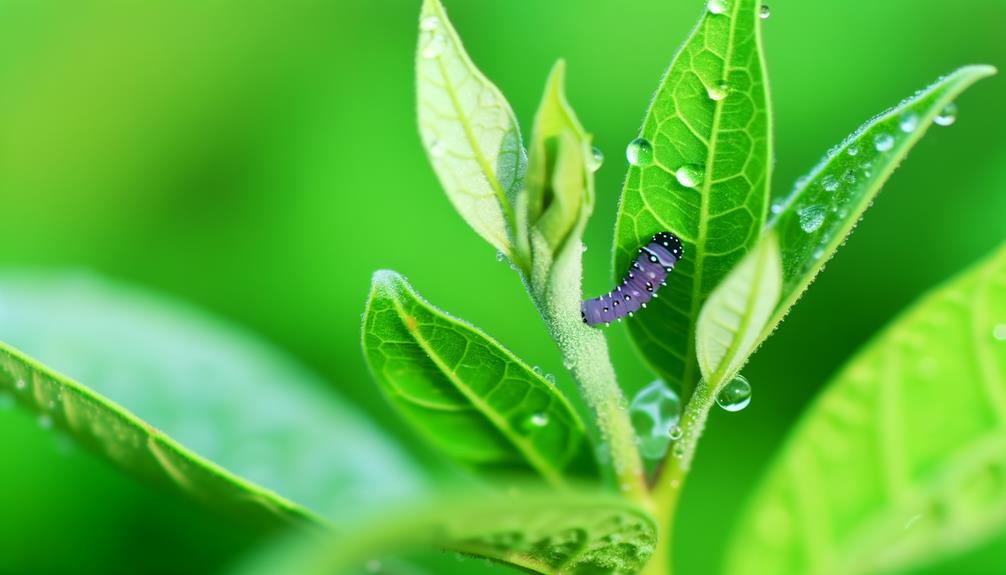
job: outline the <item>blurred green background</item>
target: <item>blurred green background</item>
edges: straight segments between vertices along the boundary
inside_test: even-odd
[[[419,0],[156,1],[2,0],[0,15],[0,267],[83,268],[180,297],[257,331],[331,380],[336,388],[407,443],[412,441],[371,385],[359,349],[358,328],[371,273],[380,267],[399,270],[433,303],[484,328],[523,358],[571,385],[517,278],[454,213],[428,166],[416,133],[413,62]],[[803,407],[847,356],[915,297],[1006,239],[1006,82],[1000,77],[979,84],[961,99],[957,124],[930,132],[895,176],[851,239],[745,371],[754,387],[753,405],[739,414],[714,414],[686,491],[675,538],[680,573],[716,573],[727,533],[764,466]],[[788,193],[792,182],[861,122],[959,65],[986,62],[1006,69],[1006,3],[1001,0],[920,3],[908,0],[774,1],[763,29],[776,127],[774,195]],[[585,292],[600,293],[610,284],[610,249],[616,204],[626,166],[624,146],[634,136],[659,77],[702,10],[702,1],[444,0],[475,62],[506,93],[527,133],[549,68],[558,56],[568,59],[569,98],[607,158],[598,176],[596,213],[587,231]],[[214,572],[255,542],[230,523],[126,478],[83,452],[73,451],[18,412],[0,411],[0,573]],[[608,332],[623,386],[630,393],[650,380],[619,325]]]

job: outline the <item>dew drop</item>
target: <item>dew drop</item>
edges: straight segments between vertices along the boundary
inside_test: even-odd
[[[719,406],[725,410],[731,412],[736,412],[744,409],[750,404],[752,391],[750,384],[743,376],[737,375],[729,382],[724,386],[717,396],[716,401]]]
[[[720,101],[726,98],[729,92],[729,86],[725,83],[721,83],[716,86],[711,86],[707,87],[707,93],[710,99],[714,101]]]
[[[673,456],[677,459],[682,459],[685,454],[685,447],[683,443],[676,443],[673,448],[672,452]]]
[[[626,154],[629,163],[638,167],[642,167],[650,165],[653,161],[653,149],[651,143],[644,138],[640,137],[631,141],[627,147]]]
[[[18,391],[22,391],[26,389],[26,383],[24,379],[18,379],[15,385],[15,386]]]
[[[676,441],[682,438],[684,433],[682,428],[678,425],[675,425],[669,430],[668,435],[671,440]]]
[[[537,366],[533,366],[532,371],[539,376],[543,376],[543,371],[541,367],[536,365]]]
[[[798,216],[801,229],[807,233],[812,233],[821,227],[825,219],[825,210],[822,206],[813,205],[798,210]]]
[[[768,19],[771,13],[770,8],[767,4],[762,4],[759,9],[759,17],[762,21]]]
[[[956,121],[958,110],[956,103],[951,102],[945,106],[941,110],[934,118],[933,122],[940,126],[950,126]]]
[[[703,182],[704,176],[704,170],[699,166],[689,164],[679,167],[674,174],[678,182],[683,186],[690,188],[696,188]]]
[[[528,417],[524,423],[525,430],[541,429],[549,424],[549,418],[547,414],[543,412],[536,412]]]
[[[424,31],[432,31],[438,28],[440,22],[438,16],[429,16],[422,19],[420,23],[420,29]]]
[[[433,59],[438,57],[443,53],[445,46],[445,42],[444,38],[441,34],[437,33],[422,50],[421,54],[424,59]]]
[[[994,326],[992,332],[994,338],[998,341],[1006,341],[1006,323],[1001,323]]]
[[[825,191],[832,192],[836,191],[839,187],[839,183],[837,179],[832,175],[828,175],[823,178],[822,182],[822,186]]]
[[[824,246],[820,246],[816,248],[812,254],[812,256],[814,260],[818,260],[823,256],[824,252]]]
[[[646,459],[660,459],[665,455],[670,444],[672,430],[677,427],[681,413],[681,404],[679,396],[661,380],[656,380],[639,391],[629,405],[630,417],[636,434],[640,452]]]
[[[432,140],[429,144],[428,149],[429,153],[432,157],[439,158],[443,157],[446,152],[444,145],[438,140]]]
[[[874,139],[874,145],[876,150],[882,152],[890,151],[894,144],[894,138],[890,134],[884,133],[878,133]]]
[[[554,374],[549,373],[544,375],[544,380],[553,385],[555,385],[556,380]]]
[[[849,147],[848,147],[846,151],[846,153],[850,156],[855,156],[857,155],[859,151],[857,146],[853,145]]]
[[[918,127],[918,116],[913,112],[908,112],[899,118],[899,128],[906,133],[911,133]]]
[[[722,14],[726,12],[727,8],[727,4],[726,0],[709,0],[707,3],[707,8],[711,13],[716,14]]]
[[[595,172],[599,170],[602,166],[604,161],[604,155],[602,151],[597,147],[591,147],[591,160],[590,169]]]
[[[496,251],[496,255],[495,257],[497,262],[503,262],[506,257],[503,251],[502,250],[498,250]]]
[[[778,201],[772,203],[770,207],[771,214],[778,214],[782,212],[784,207],[784,201]]]

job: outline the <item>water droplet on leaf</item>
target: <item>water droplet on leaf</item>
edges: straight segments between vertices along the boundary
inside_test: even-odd
[[[683,186],[690,188],[695,188],[701,184],[704,178],[704,171],[701,167],[694,165],[686,165],[676,169],[675,176],[678,182]]]
[[[525,430],[539,429],[545,427],[549,422],[549,418],[547,414],[543,412],[536,412],[527,418],[524,425]]]
[[[496,262],[500,262],[504,261],[505,257],[506,257],[502,250],[497,250],[496,253]]]
[[[443,144],[438,140],[434,140],[429,143],[429,148],[428,146],[429,153],[432,157],[439,158],[443,157],[445,155],[446,151]]]
[[[769,17],[771,13],[770,8],[767,4],[762,4],[759,9],[759,19],[765,20]]]
[[[857,155],[859,151],[857,146],[853,145],[848,148],[847,149],[846,153],[850,156],[855,156]]]
[[[432,31],[438,28],[440,22],[438,16],[429,16],[422,19],[420,23],[420,29],[424,31]]]
[[[638,167],[642,167],[650,165],[653,161],[653,148],[649,141],[641,137],[631,141],[627,147],[626,154],[629,163]]]
[[[955,103],[951,102],[944,107],[934,118],[934,123],[940,126],[951,126],[956,120],[958,109]]]
[[[683,434],[683,429],[678,425],[674,425],[670,430],[668,434],[671,440],[676,441],[682,438]]]
[[[737,375],[721,389],[716,399],[717,404],[726,411],[735,412],[742,410],[750,404],[752,391],[750,384],[743,376]]]
[[[726,98],[729,92],[729,86],[725,83],[721,83],[716,86],[711,86],[707,87],[707,93],[710,99],[714,101],[720,101]]]
[[[1002,323],[994,326],[992,331],[994,339],[1001,341],[1006,341],[1006,323]]]
[[[880,133],[875,136],[874,141],[875,150],[882,152],[890,151],[894,144],[894,138],[890,134],[884,133]]]
[[[604,155],[602,151],[597,147],[591,147],[591,158],[590,169],[595,172],[599,170],[602,166],[604,161]]]
[[[671,432],[678,424],[681,413],[681,404],[679,396],[661,380],[657,380],[637,392],[630,405],[630,417],[636,434],[640,452],[647,459],[660,459],[665,455],[671,440]]]
[[[807,233],[812,233],[821,227],[825,219],[825,210],[822,206],[813,205],[798,210],[798,216],[801,229]]]
[[[725,13],[727,8],[727,4],[726,0],[709,0],[707,3],[707,8],[711,13],[716,14],[721,14]]]
[[[421,54],[424,59],[433,59],[438,57],[443,53],[445,46],[445,39],[441,34],[437,33],[422,50]]]
[[[18,379],[15,385],[15,386],[18,391],[22,391],[26,389],[26,383],[24,379]]]
[[[918,125],[918,116],[913,112],[908,112],[899,119],[899,127],[904,133],[909,133],[915,130]]]
[[[832,175],[828,175],[823,178],[822,182],[822,186],[825,191],[832,192],[836,191],[838,189],[839,183],[837,179]]]

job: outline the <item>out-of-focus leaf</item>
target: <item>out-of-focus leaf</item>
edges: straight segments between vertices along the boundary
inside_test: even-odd
[[[516,225],[513,204],[523,182],[526,159],[517,122],[509,104],[499,90],[477,68],[466,53],[439,0],[424,0],[420,20],[419,42],[416,56],[417,90],[420,133],[432,164],[448,197],[464,219],[480,236],[506,254],[512,254],[511,235]]]
[[[419,472],[402,452],[331,393],[317,377],[257,339],[175,303],[80,275],[5,275],[0,278],[0,338],[26,353],[5,346],[0,354],[0,392],[11,394],[18,404],[37,412],[40,423],[58,428],[131,473],[166,483],[201,501],[225,510],[282,518],[301,518],[326,513],[335,524],[380,502],[404,498],[421,488]],[[58,370],[91,385],[89,389],[53,371]]]
[[[778,301],[782,280],[779,248],[773,233],[769,233],[756,247],[724,280],[709,297],[700,314],[697,329],[697,357],[703,376],[715,390],[739,370],[752,352]]]
[[[800,180],[784,203],[773,206],[774,218],[769,225],[776,232],[782,256],[783,283],[780,301],[762,336],[767,337],[813,280],[826,262],[842,244],[889,177],[934,122],[946,124],[953,121],[948,114],[955,98],[975,82],[996,73],[992,66],[975,65],[963,67],[867,122],[831,151],[808,176]]]
[[[1004,246],[994,256],[923,298],[865,347],[845,366],[801,420],[761,487],[733,540],[729,574],[855,574],[899,572],[968,549],[1006,528],[1006,250]]]
[[[423,509],[413,508],[318,544],[281,546],[240,570],[241,575],[255,575],[269,573],[296,573],[305,575],[364,572],[368,563],[378,565],[382,556],[423,547],[433,546],[518,567],[529,572],[544,574],[636,574],[653,552],[656,539],[656,525],[649,515],[623,498],[610,495],[572,492],[554,493],[533,492],[511,496],[454,497],[450,501]]]
[[[561,249],[570,233],[592,212],[594,200],[593,178],[591,174],[592,151],[589,136],[584,130],[566,99],[564,91],[565,63],[559,60],[551,72],[536,117],[531,146],[527,179],[528,201],[528,222],[540,233],[553,254]]]
[[[760,37],[758,0],[738,0],[712,3],[672,63],[652,103],[640,134],[652,148],[652,155],[635,147],[637,162],[629,170],[620,205],[616,227],[614,275],[621,277],[638,251],[655,232],[666,230],[676,233],[685,243],[685,254],[665,288],[666,296],[655,300],[629,324],[629,333],[644,357],[667,383],[681,389],[686,400],[700,377],[695,355],[695,330],[701,306],[712,291],[757,240],[764,224],[768,198],[771,150],[770,119]]]
[[[485,334],[471,326],[436,309],[420,297],[400,275],[389,271],[376,272],[363,325],[363,346],[370,368],[391,403],[436,446],[459,461],[488,467],[532,470],[553,483],[561,483],[564,468],[586,448],[583,426],[573,409],[553,384],[542,377]]]

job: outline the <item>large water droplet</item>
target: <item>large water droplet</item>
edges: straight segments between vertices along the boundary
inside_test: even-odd
[[[668,434],[671,440],[676,441],[682,438],[684,433],[682,428],[678,425],[674,425],[670,430]]]
[[[681,413],[681,404],[678,395],[661,380],[656,380],[638,392],[630,404],[630,415],[637,437],[640,453],[648,459],[660,459],[665,455],[671,440],[671,432],[678,424]]]
[[[591,171],[597,172],[602,166],[604,161],[604,155],[602,151],[597,147],[592,147],[591,150],[590,166]]]
[[[420,23],[420,29],[424,31],[432,31],[438,28],[440,21],[437,16],[429,16],[422,19]]]
[[[880,133],[875,136],[874,141],[875,150],[882,152],[890,151],[894,144],[894,138],[890,134],[884,133]]]
[[[765,20],[769,17],[771,13],[770,8],[767,4],[762,4],[759,9],[759,19]]]
[[[826,211],[822,206],[814,205],[800,209],[798,212],[799,223],[802,230],[807,233],[812,233],[821,227],[825,219]]]
[[[857,145],[853,145],[848,147],[846,151],[849,156],[855,156],[857,155],[859,151]]]
[[[908,112],[899,118],[899,127],[904,133],[909,133],[915,130],[918,125],[918,116],[913,112]]]
[[[726,0],[709,0],[707,3],[707,8],[711,13],[716,14],[722,14],[726,12],[727,8],[727,4]]]
[[[956,120],[958,109],[955,103],[951,102],[944,107],[934,118],[934,123],[940,126],[948,126],[953,124]]]
[[[707,93],[710,99],[714,101],[720,101],[726,98],[729,92],[729,86],[725,83],[721,83],[716,86],[707,86]]]
[[[822,186],[825,191],[832,192],[836,191],[839,187],[839,183],[837,179],[832,175],[827,175],[822,180]]]
[[[994,326],[992,332],[994,338],[998,341],[1006,341],[1006,323],[1002,323]]]
[[[704,169],[699,166],[693,165],[684,165],[677,169],[675,173],[675,176],[678,182],[683,186],[690,188],[694,188],[700,185],[704,179]]]
[[[752,391],[750,384],[743,376],[737,375],[721,389],[716,399],[717,404],[726,411],[735,412],[742,410],[750,404]]]
[[[421,54],[424,59],[433,59],[438,57],[443,53],[446,42],[444,38],[441,34],[437,33],[431,39],[422,50]]]
[[[653,149],[651,143],[645,138],[640,137],[631,141],[627,147],[626,154],[629,163],[638,167],[649,166],[653,161]]]

